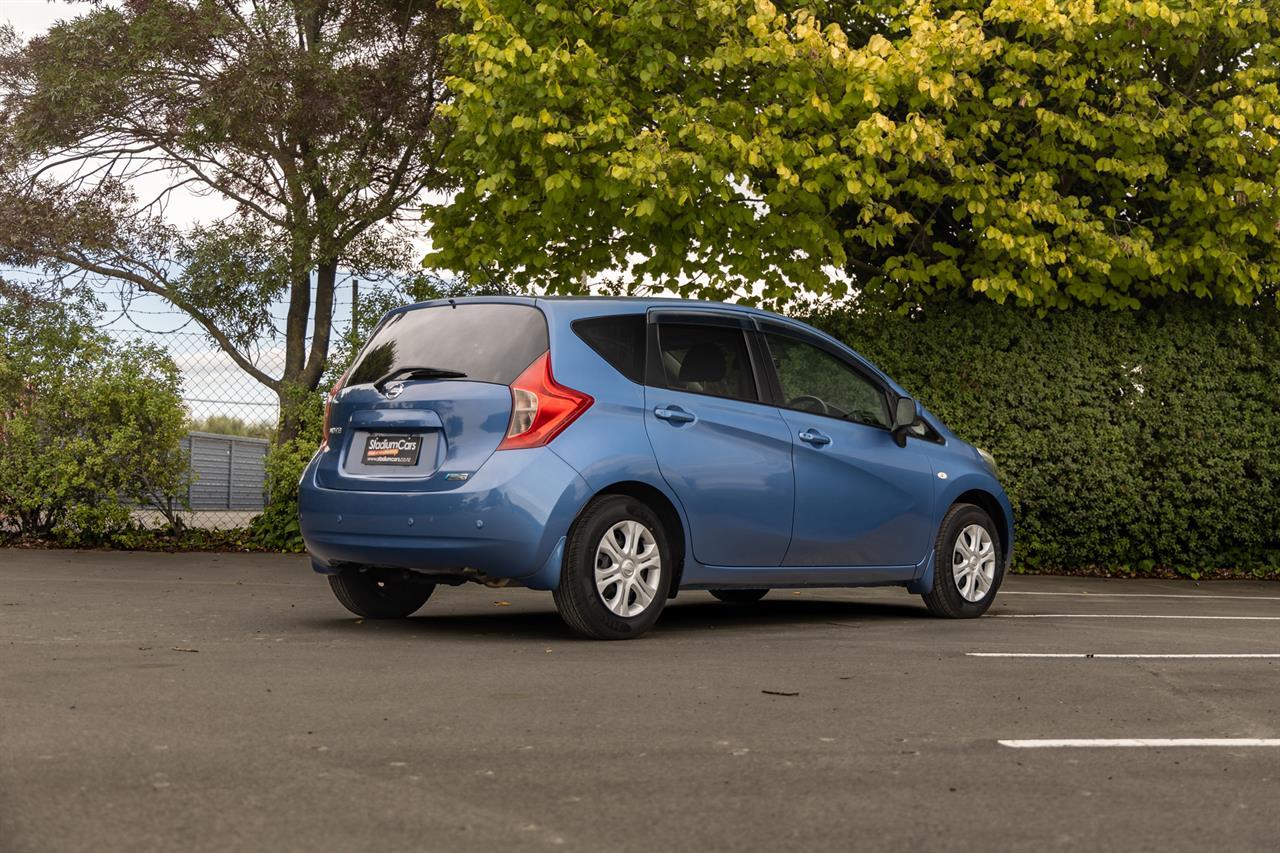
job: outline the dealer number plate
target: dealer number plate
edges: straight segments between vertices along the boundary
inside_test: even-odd
[[[417,464],[422,447],[423,439],[422,435],[389,435],[369,434],[365,440],[362,459],[364,465],[412,466]]]

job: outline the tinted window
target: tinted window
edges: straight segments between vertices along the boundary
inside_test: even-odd
[[[667,386],[672,389],[752,401],[759,400],[743,331],[737,328],[664,323],[659,326],[660,355]]]
[[[529,305],[496,304],[466,304],[415,309],[395,315],[377,331],[352,371],[348,384],[372,383],[396,369],[414,367],[433,368],[464,373],[467,380],[509,385],[531,362],[548,349],[547,327],[542,313]]]
[[[886,427],[891,424],[887,398],[880,388],[866,376],[827,351],[787,336],[767,333],[766,338],[781,387],[784,407]]]
[[[646,317],[642,314],[600,317],[579,320],[572,323],[572,328],[587,344],[613,367],[633,382],[643,383],[645,351]]]

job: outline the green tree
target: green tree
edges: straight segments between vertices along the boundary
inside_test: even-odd
[[[567,0],[455,0],[467,30],[452,37],[455,140],[446,156],[464,185],[452,202],[433,210],[433,264],[489,276],[504,275],[559,291],[581,290],[583,278],[618,269],[632,282],[656,284],[697,296],[786,302],[800,289],[838,297],[855,290],[915,301],[935,292],[973,292],[1042,308],[1086,304],[1127,308],[1177,292],[1245,305],[1275,291],[1280,267],[1280,10],[1274,0],[928,0],[793,3],[657,0],[581,4]]]
[[[334,295],[339,268],[364,273],[413,265],[399,217],[446,184],[439,153],[449,131],[438,112],[443,90],[441,37],[452,27],[456,15],[420,0],[256,0],[252,2],[161,1],[98,6],[26,43],[0,28],[0,262],[52,274],[87,273],[102,281],[159,295],[186,313],[244,370],[287,402],[319,385],[331,341]],[[250,345],[272,330],[269,306],[285,301],[283,370],[272,374],[255,364]],[[205,198],[210,214],[194,226],[173,220],[166,210],[179,189]],[[280,438],[296,435],[300,425],[286,404]]]
[[[166,354],[154,347],[116,343],[90,327],[83,316],[58,304],[0,300],[0,515],[25,535],[56,536],[74,542],[101,540],[130,526],[130,506],[155,507],[178,525],[177,498],[185,489],[186,462],[181,447],[186,415],[180,396],[178,370]]]

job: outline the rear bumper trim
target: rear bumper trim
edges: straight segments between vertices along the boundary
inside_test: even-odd
[[[493,579],[511,578],[541,589],[552,589],[558,582],[560,560],[554,557],[572,521],[590,496],[589,486],[575,470],[547,448],[496,452],[481,470],[455,490],[444,492],[358,492],[322,488],[315,483],[314,464],[304,477],[299,497],[301,531],[317,572],[331,573],[344,564],[372,565],[453,574],[469,569]]]

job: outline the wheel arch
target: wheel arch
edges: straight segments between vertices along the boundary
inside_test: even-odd
[[[1000,542],[1001,552],[1007,569],[1011,559],[1010,544],[1010,521],[999,500],[991,493],[982,489],[972,488],[956,496],[948,507],[948,511],[957,504],[972,504],[984,510],[992,519],[996,526]]]
[[[671,538],[671,547],[675,562],[672,580],[668,598],[676,597],[683,572],[687,545],[687,538],[684,521],[673,500],[661,490],[650,484],[639,481],[629,480],[613,483],[597,491],[593,499],[605,495],[624,495],[641,501],[658,515],[664,526],[666,532]]]

